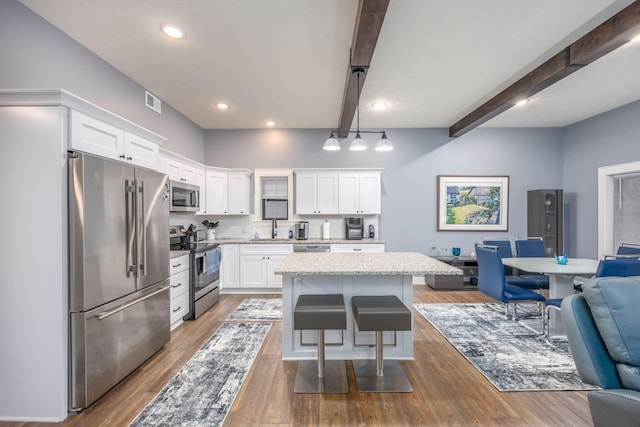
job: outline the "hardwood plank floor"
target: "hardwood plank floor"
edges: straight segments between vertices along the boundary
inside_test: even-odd
[[[414,389],[414,393],[358,393],[351,362],[347,362],[350,390],[348,394],[306,395],[292,393],[297,363],[281,361],[282,330],[280,321],[274,323],[256,360],[225,421],[225,426],[355,425],[386,426],[590,426],[591,421],[585,392],[499,392],[419,314],[414,312],[414,361],[402,363]],[[246,296],[240,295],[223,295],[219,303],[195,322],[186,322],[173,332],[171,342],[83,413],[70,415],[60,426],[126,426],[179,370]],[[455,303],[491,301],[477,291],[437,292],[426,286],[414,286],[414,303]],[[38,423],[0,423],[0,427],[9,426],[43,426],[52,424]]]

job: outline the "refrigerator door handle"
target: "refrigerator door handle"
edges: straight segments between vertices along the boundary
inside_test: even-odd
[[[160,293],[165,291],[170,288],[170,285],[167,285],[150,294],[143,297],[137,299],[121,306],[113,310],[107,312],[103,312],[97,315],[98,320],[102,320],[130,307],[152,297]]]
[[[141,195],[140,198],[141,215],[140,218],[140,227],[142,234],[141,240],[142,244],[142,261],[139,260],[140,267],[144,276],[148,275],[147,274],[147,228],[145,206],[145,198],[144,181],[141,181],[139,191]]]
[[[135,272],[136,265],[135,264],[134,246],[135,238],[135,195],[134,191],[135,187],[135,181],[133,181],[130,186],[129,180],[125,180],[125,217],[126,261],[126,276],[129,277],[131,272]]]

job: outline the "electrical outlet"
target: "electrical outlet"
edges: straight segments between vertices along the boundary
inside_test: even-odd
[[[247,233],[247,231],[246,227],[242,227],[242,233],[245,234]]]

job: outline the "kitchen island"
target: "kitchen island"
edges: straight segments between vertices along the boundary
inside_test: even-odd
[[[316,358],[316,335],[314,331],[293,331],[293,311],[299,295],[308,294],[342,294],[347,308],[347,329],[343,331],[329,330],[325,331],[326,358],[336,360],[375,359],[375,332],[359,332],[354,323],[351,308],[351,297],[361,295],[396,295],[412,312],[413,290],[413,276],[424,275],[449,275],[458,276],[464,274],[461,270],[419,253],[410,252],[406,253],[385,252],[381,253],[293,253],[288,255],[274,272],[284,276],[282,292],[283,318],[283,360],[310,360]],[[383,335],[385,359],[413,360],[413,331],[386,331]]]

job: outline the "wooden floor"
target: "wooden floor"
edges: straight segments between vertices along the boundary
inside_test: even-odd
[[[414,311],[414,361],[402,363],[414,389],[414,393],[358,393],[351,362],[347,362],[350,386],[349,394],[305,395],[293,393],[296,363],[281,361],[282,330],[280,322],[274,323],[256,360],[225,421],[225,426],[345,425],[387,426],[590,426],[591,422],[585,392],[499,392],[420,315]],[[186,322],[174,331],[168,345],[84,412],[70,415],[62,426],[127,426],[221,324],[227,316],[245,297],[225,294],[217,304],[195,322]],[[414,303],[482,302],[488,299],[476,291],[436,292],[425,286],[415,286]],[[52,424],[33,423],[19,424],[0,423],[0,426],[35,426]]]

